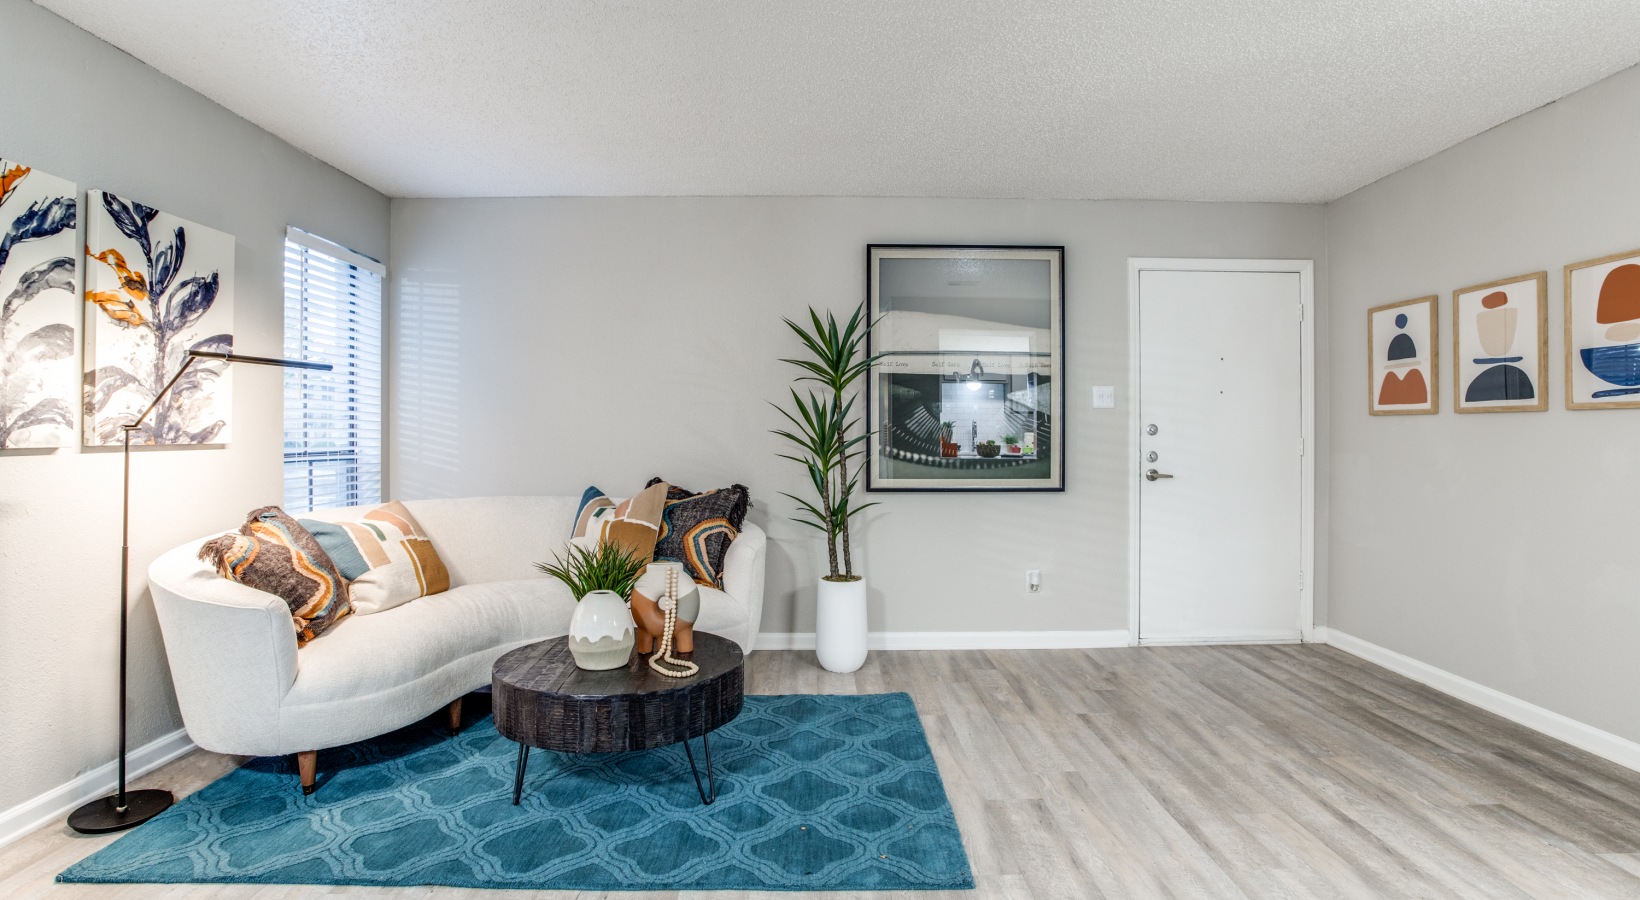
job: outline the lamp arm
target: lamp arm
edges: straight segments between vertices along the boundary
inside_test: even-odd
[[[176,374],[162,387],[148,407],[131,422],[120,426],[128,432],[136,430],[195,361],[196,356],[190,355],[185,358],[183,363]]]

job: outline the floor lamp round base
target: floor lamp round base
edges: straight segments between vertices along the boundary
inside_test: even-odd
[[[80,807],[69,815],[68,824],[74,831],[84,834],[101,834],[115,832],[134,827],[152,818],[171,806],[174,801],[173,795],[167,790],[135,790],[126,792],[126,806],[122,809],[116,808],[117,797],[112,795],[95,800]]]

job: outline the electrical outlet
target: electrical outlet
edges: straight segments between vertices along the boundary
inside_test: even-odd
[[[1027,585],[1028,591],[1034,593],[1039,591],[1041,582],[1041,570],[1037,569],[1027,570]]]
[[[1116,408],[1116,390],[1114,386],[1107,386],[1095,385],[1092,389],[1092,408],[1101,409]]]

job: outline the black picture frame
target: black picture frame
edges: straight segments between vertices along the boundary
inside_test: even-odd
[[[936,492],[996,493],[1065,491],[1066,483],[1065,246],[1056,245],[872,243],[866,246],[866,308],[871,326],[866,352],[877,359],[863,389],[870,437],[866,442],[865,489],[875,493]],[[1001,444],[1010,435],[1020,443]],[[980,446],[995,440],[1001,447]],[[956,435],[958,421],[966,433]]]

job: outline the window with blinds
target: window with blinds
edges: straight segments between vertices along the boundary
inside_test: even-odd
[[[375,503],[381,500],[382,470],[382,282],[386,270],[379,262],[292,227],[285,242],[285,356],[332,364],[333,372],[286,370],[284,388],[284,507],[293,514],[320,508]]]

